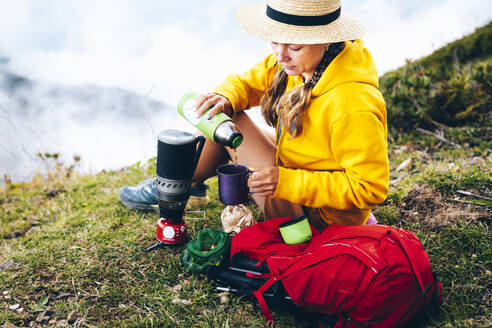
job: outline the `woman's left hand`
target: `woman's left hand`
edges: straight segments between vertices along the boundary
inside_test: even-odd
[[[234,116],[234,112],[230,102],[227,98],[221,95],[213,93],[205,93],[198,96],[195,103],[197,116],[200,117],[209,109],[212,108],[208,114],[208,119],[219,113],[222,112],[230,117]]]
[[[257,168],[248,168],[253,172],[249,177],[248,181],[248,185],[250,192],[256,195],[261,196],[272,196],[276,190],[279,178],[279,170],[278,166],[273,166],[255,169]]]

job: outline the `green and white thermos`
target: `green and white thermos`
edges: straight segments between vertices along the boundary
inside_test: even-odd
[[[242,143],[243,137],[231,118],[222,112],[219,113],[207,120],[207,114],[212,108],[208,109],[201,117],[197,117],[195,109],[195,101],[198,96],[198,94],[194,92],[187,92],[180,100],[178,104],[178,111],[180,115],[197,128],[212,140],[217,143],[233,148],[237,148]]]

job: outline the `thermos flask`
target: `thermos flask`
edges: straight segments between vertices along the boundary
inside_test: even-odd
[[[196,117],[195,105],[195,101],[198,96],[195,92],[187,92],[180,100],[178,104],[178,111],[180,115],[197,128],[212,140],[217,143],[233,148],[237,148],[242,143],[243,137],[231,118],[225,114],[221,112],[210,118],[207,118],[211,108],[206,111],[201,117]]]

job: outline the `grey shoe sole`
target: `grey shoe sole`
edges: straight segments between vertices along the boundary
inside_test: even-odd
[[[132,210],[136,210],[146,212],[158,212],[158,204],[151,204],[148,202],[139,202],[130,200],[127,194],[129,192],[125,192],[127,186],[124,187],[119,190],[119,199],[122,204],[128,208]],[[187,204],[186,209],[188,209],[191,207],[203,205],[207,204],[210,200],[206,194],[206,190],[210,187],[202,183],[202,185],[191,187],[191,194]]]
[[[149,205],[148,203],[130,202],[132,201],[122,200],[120,199],[121,202],[128,208],[134,210],[145,211],[152,212],[150,211],[155,211],[158,209],[158,205],[157,204],[153,205]]]

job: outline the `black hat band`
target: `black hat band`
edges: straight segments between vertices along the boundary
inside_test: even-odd
[[[330,24],[334,21],[340,16],[341,12],[341,7],[334,11],[328,14],[316,16],[304,16],[288,14],[278,11],[274,9],[267,5],[266,11],[266,15],[270,18],[276,21],[287,24],[291,25],[304,26],[317,26]]]

